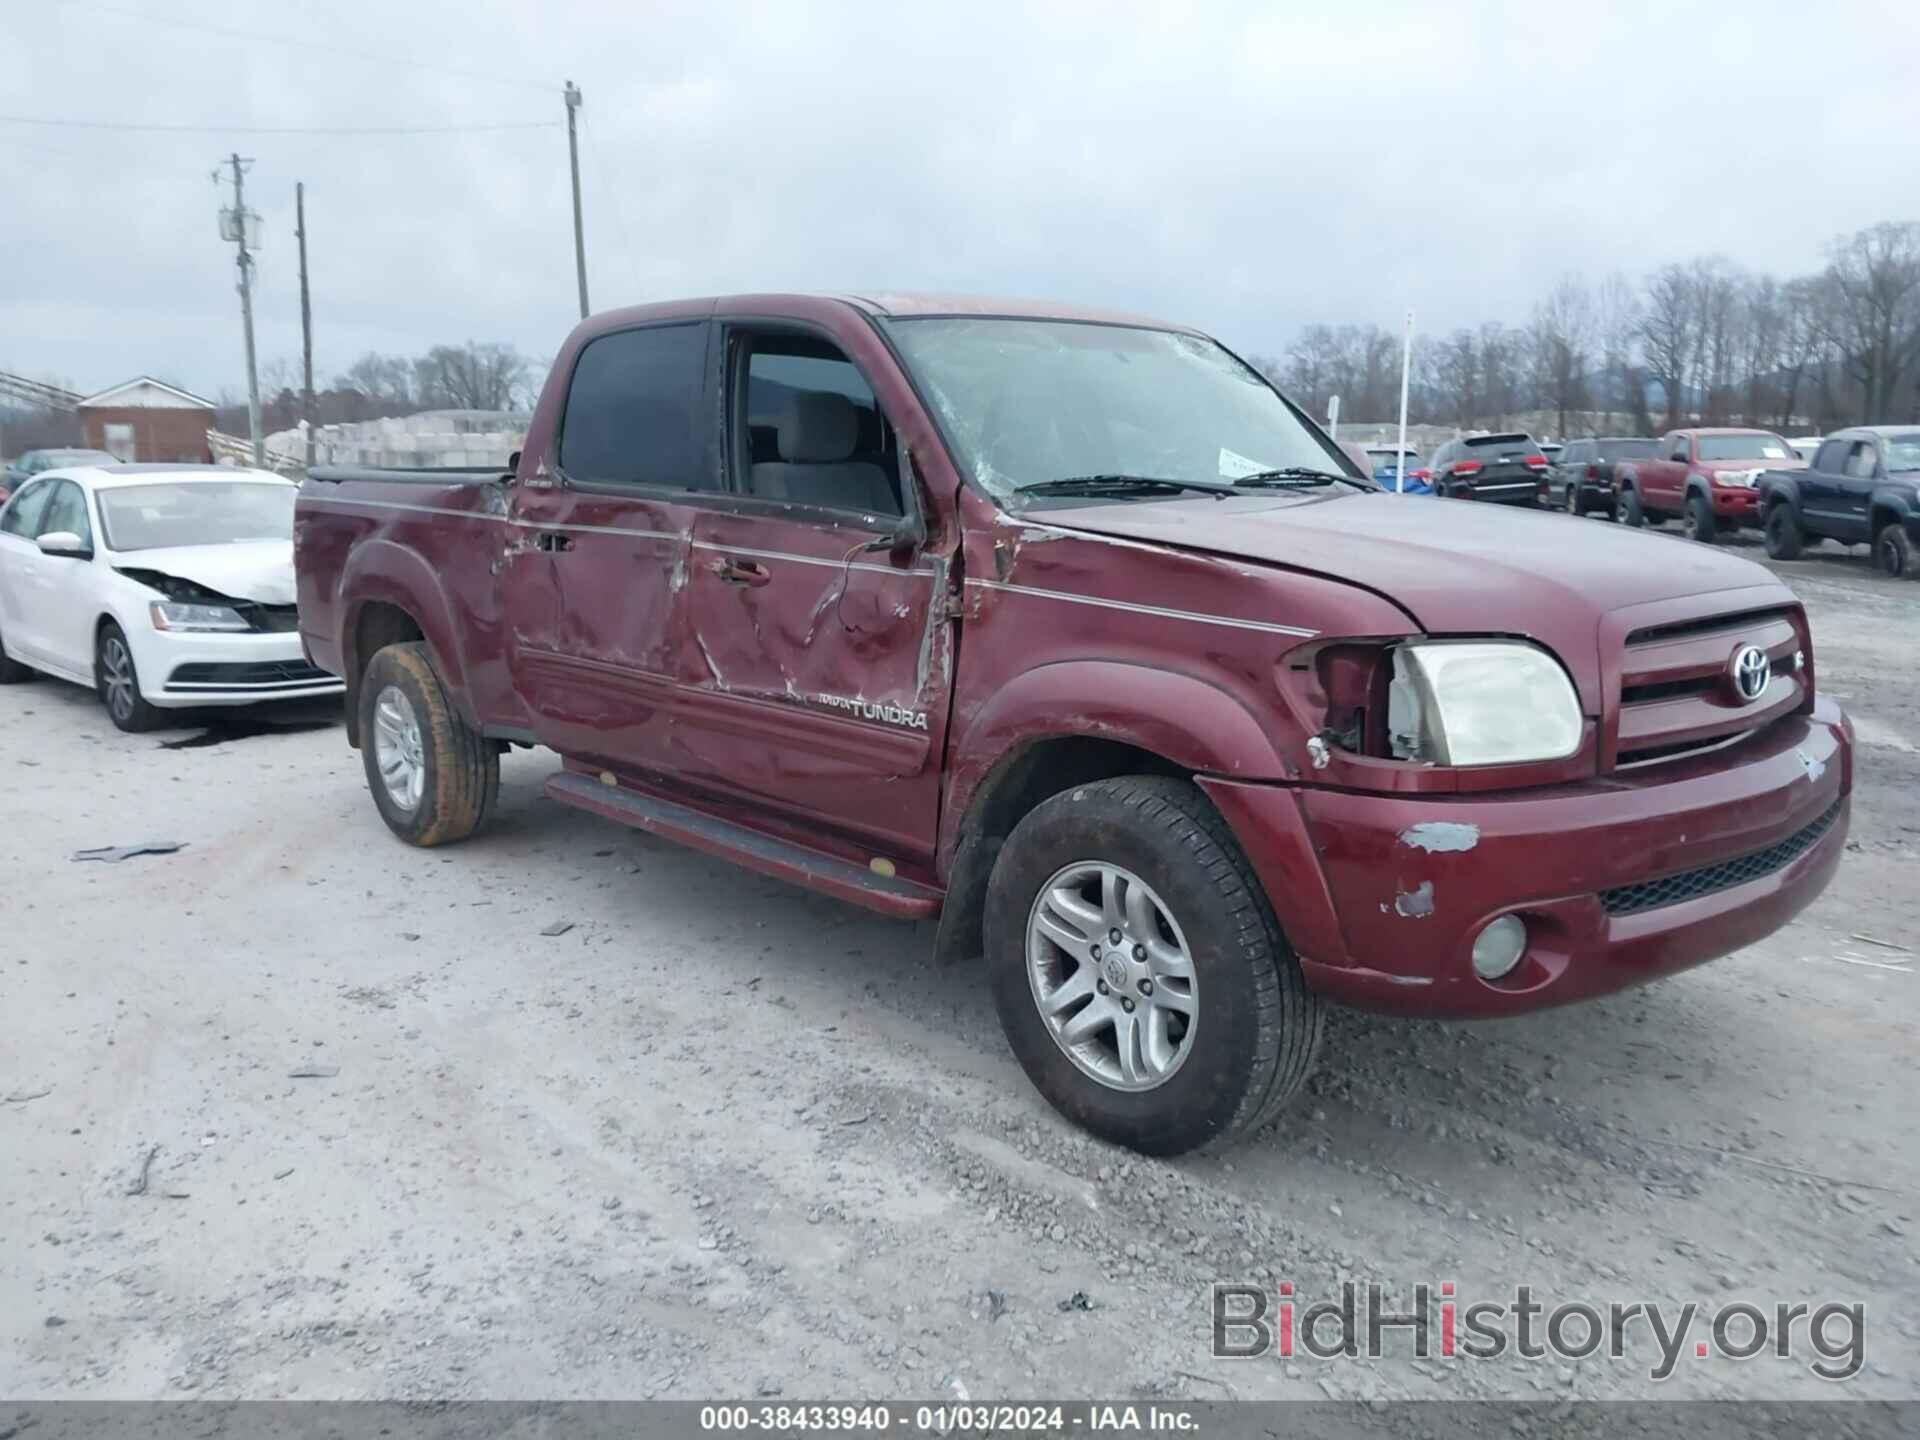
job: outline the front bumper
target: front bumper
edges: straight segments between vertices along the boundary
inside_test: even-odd
[[[236,633],[161,632],[148,628],[136,637],[129,632],[143,697],[156,707],[181,708],[241,705],[344,693],[345,686],[340,677],[315,668],[306,660],[298,632]]]
[[[1757,524],[1760,518],[1760,492],[1756,489],[1716,485],[1711,488],[1710,495],[1712,507],[1717,519],[1734,524]]]
[[[1327,997],[1374,1009],[1433,1016],[1484,1016],[1515,1013],[1585,999],[1665,976],[1737,950],[1777,930],[1822,892],[1838,865],[1848,833],[1852,754],[1851,729],[1837,705],[1821,698],[1812,714],[1791,717],[1731,749],[1577,785],[1466,800],[1413,798],[1202,780],[1249,855],[1313,987]],[[1528,924],[1529,948],[1516,970],[1499,981],[1484,981],[1471,969],[1471,942],[1488,920],[1516,913]]]

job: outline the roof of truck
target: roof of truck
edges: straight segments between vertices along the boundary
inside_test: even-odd
[[[818,306],[822,301],[848,305],[875,317],[922,318],[938,316],[1016,318],[1120,325],[1199,334],[1194,328],[1128,312],[1042,300],[972,295],[874,290],[867,293],[749,293],[663,301],[595,313],[582,324],[593,334],[648,320],[687,318],[746,309],[776,313],[793,306]]]

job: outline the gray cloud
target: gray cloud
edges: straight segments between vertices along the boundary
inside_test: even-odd
[[[1302,322],[1397,319],[1412,304],[1427,331],[1488,318],[1518,319],[1563,270],[1631,270],[1715,250],[1755,269],[1809,270],[1832,235],[1901,213],[1913,193],[1912,102],[1899,57],[1920,41],[1920,10],[1876,5],[1803,6],[1258,4],[1238,6],[781,4],[756,7],[361,0],[297,3],[11,0],[0,27],[9,78],[0,113],[80,121],[303,127],[559,121],[562,77],[583,86],[589,255],[595,306],[739,289],[939,288],[1042,295],[1146,310],[1206,325],[1243,350],[1277,350]],[[369,347],[405,351],[474,336],[549,355],[575,317],[564,134],[560,128],[414,136],[167,134],[0,125],[0,367],[62,377],[84,389],[150,370],[207,392],[240,387],[243,373],[231,248],[217,241],[212,167],[233,148],[255,158],[249,193],[269,227],[258,303],[262,357],[298,354],[293,182],[308,183],[318,370],[325,379]],[[310,40],[288,47],[124,17],[117,9]],[[318,46],[370,51],[447,69],[371,62]]]

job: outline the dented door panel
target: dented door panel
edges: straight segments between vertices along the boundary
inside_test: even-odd
[[[943,616],[944,561],[927,552],[895,562],[883,552],[861,552],[875,532],[812,518],[713,509],[696,515],[686,588],[687,642],[682,651],[683,722],[673,727],[666,766],[699,784],[746,794],[918,855],[930,853],[937,816],[940,742],[944,734],[952,657],[952,626]]]

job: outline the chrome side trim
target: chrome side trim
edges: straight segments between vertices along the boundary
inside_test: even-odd
[[[1276,623],[1193,612],[988,580],[968,579],[965,583],[970,587],[1019,594],[1151,616],[1303,638],[1315,638],[1320,631]]]

